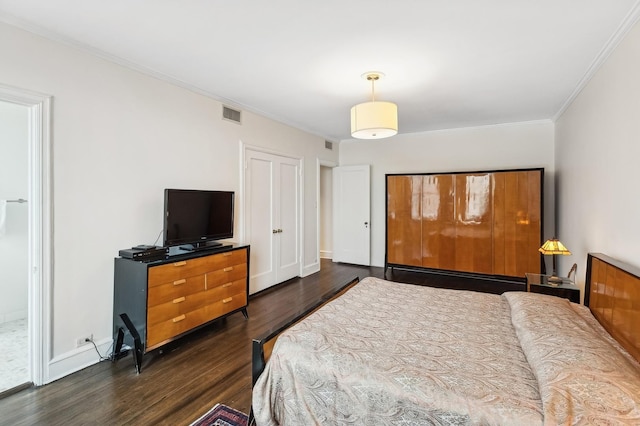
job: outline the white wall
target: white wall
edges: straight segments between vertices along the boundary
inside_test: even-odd
[[[317,268],[317,158],[337,162],[337,152],[324,149],[324,139],[245,111],[242,125],[221,120],[222,105],[217,101],[104,60],[72,47],[54,42],[5,24],[0,24],[0,83],[53,95],[53,192],[54,262],[52,322],[53,359],[50,363],[51,380],[97,360],[92,346],[75,349],[76,338],[93,333],[97,341],[106,348],[111,342],[113,283],[113,259],[120,249],[143,243],[153,244],[162,228],[163,189],[167,187],[240,191],[240,142],[304,158],[303,263],[305,274]]]
[[[0,323],[18,319],[27,318],[28,302],[28,205],[19,203],[8,203],[6,207],[6,222],[4,235],[0,235],[0,300]],[[21,198],[26,199],[28,190],[28,107],[7,102],[0,102],[0,199],[13,200]]]
[[[579,284],[584,285],[587,252],[599,252],[640,267],[640,178],[637,171],[640,157],[640,23],[638,23],[623,40],[574,101],[556,122],[556,160],[558,180],[559,236],[573,254],[569,257],[560,257],[559,262],[564,272],[574,263],[578,264]]]
[[[553,184],[554,168],[554,127],[552,121],[543,121],[471,128],[455,129],[402,135],[380,140],[351,140],[340,143],[340,166],[371,164],[371,265],[383,266],[385,251],[385,173],[474,171],[541,167],[545,167],[544,202],[545,213],[544,218],[545,238],[554,234],[554,188]]]

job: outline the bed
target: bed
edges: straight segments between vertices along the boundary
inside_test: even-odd
[[[560,298],[534,293],[510,292],[499,295],[416,286],[366,277],[337,298],[287,324],[286,331],[279,333],[267,364],[254,369],[253,414],[257,425],[367,424],[384,425],[475,424],[640,424],[640,366],[637,361],[640,345],[640,272],[603,255],[588,254],[585,303],[591,303],[591,309]],[[254,341],[254,362],[265,359],[264,344],[276,335]]]

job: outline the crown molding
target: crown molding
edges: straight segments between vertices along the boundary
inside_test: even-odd
[[[616,31],[609,39],[599,53],[594,59],[581,79],[573,91],[563,104],[556,114],[551,118],[555,123],[577,97],[613,52],[619,44],[631,30],[637,22],[640,17],[640,0],[637,0],[631,11],[627,14]]]
[[[222,97],[192,84],[186,82],[178,78],[158,71],[104,51],[64,36],[56,32],[48,30],[33,24],[27,22],[14,16],[4,13],[0,13],[0,22],[7,24],[37,35],[49,40],[60,43],[93,56],[98,57],[107,61],[124,67],[201,95],[217,101],[227,106],[249,112],[258,115],[320,138],[335,140],[334,136],[322,134],[317,131],[266,112],[234,100]]]

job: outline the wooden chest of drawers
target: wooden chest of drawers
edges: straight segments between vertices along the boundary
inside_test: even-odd
[[[124,333],[124,342],[133,348],[135,344],[135,331],[139,336],[141,354],[157,348],[199,327],[230,314],[240,311],[247,317],[249,270],[249,246],[229,246],[215,251],[199,252],[176,256],[165,260],[146,263],[120,258],[115,259],[114,286],[114,341],[118,341],[118,335]],[[132,323],[127,326],[123,313]],[[136,331],[129,330],[131,324]]]

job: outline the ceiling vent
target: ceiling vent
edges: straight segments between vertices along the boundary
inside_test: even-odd
[[[241,111],[230,108],[226,106],[223,106],[223,119],[227,120],[232,121],[239,124],[241,123]]]
[[[325,148],[329,150],[332,150],[333,148],[333,143],[329,141],[325,140]]]

